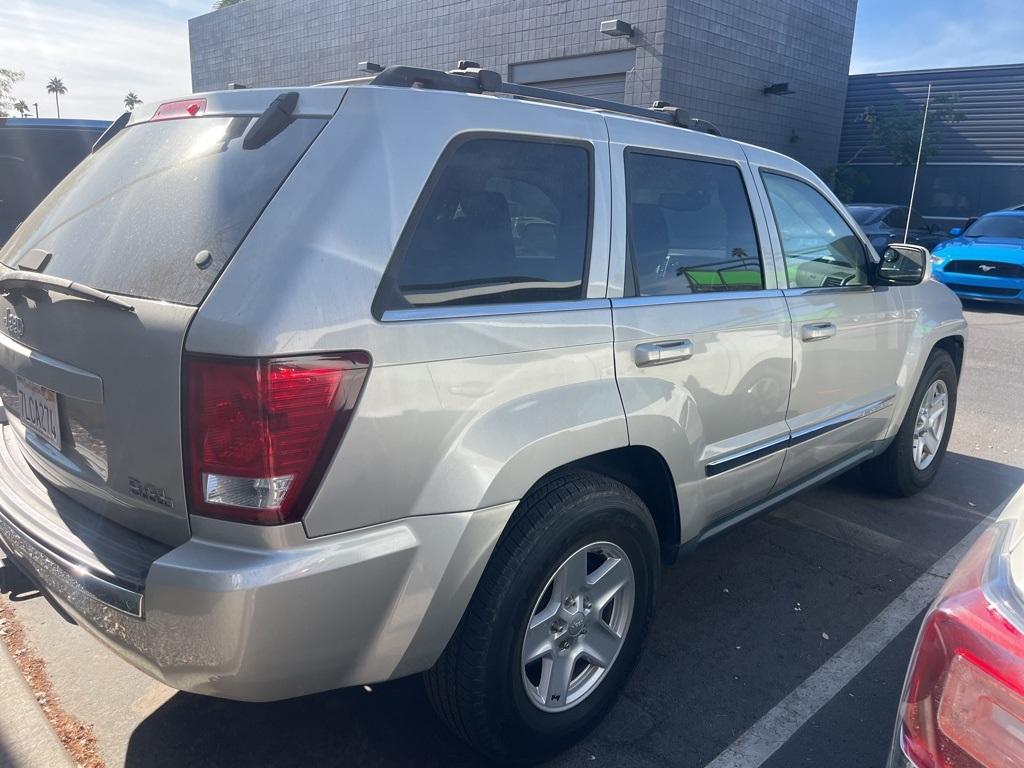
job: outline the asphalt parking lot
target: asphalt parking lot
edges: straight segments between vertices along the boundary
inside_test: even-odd
[[[1024,482],[1021,406],[1024,401],[1024,309],[969,305],[971,336],[950,452],[934,486],[911,500],[892,500],[867,490],[857,469],[718,539],[664,573],[657,618],[645,653],[621,701],[588,740],[550,764],[554,766],[620,766],[663,765],[726,768],[821,766],[859,768],[884,765],[905,668],[921,616],[920,595],[941,581],[953,551]],[[59,616],[48,602],[15,589],[1,598],[23,626],[29,643],[45,662],[55,693],[69,714],[92,727],[106,766],[224,765],[467,766],[480,764],[473,754],[447,734],[430,709],[418,679],[323,694],[275,704],[253,705],[227,702],[171,691],[131,668]]]

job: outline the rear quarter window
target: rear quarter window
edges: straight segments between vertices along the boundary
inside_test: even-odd
[[[383,280],[374,309],[379,313],[391,309],[583,299],[590,229],[591,191],[591,157],[588,148],[578,144],[530,139],[474,138],[460,141],[445,152],[420,198]]]
[[[121,131],[106,146],[83,160],[25,221],[0,254],[0,261],[14,268],[24,253],[36,247],[53,253],[45,273],[81,282],[107,292],[192,305],[199,304],[268,202],[327,121],[300,117],[259,148],[243,149],[242,141],[255,116],[212,116],[135,124]],[[196,267],[195,254],[205,249],[212,256],[204,270]]]

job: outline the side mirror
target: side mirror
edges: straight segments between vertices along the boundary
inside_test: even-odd
[[[920,246],[905,244],[890,244],[883,252],[880,262],[877,266],[877,282],[882,285],[902,286],[919,284],[927,277],[930,267],[931,256],[928,250]]]
[[[961,235],[964,229],[960,227],[954,227],[949,230],[949,235],[956,237]]]

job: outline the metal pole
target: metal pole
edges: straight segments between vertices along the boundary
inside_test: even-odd
[[[933,84],[929,83],[926,98],[917,157],[907,218],[903,242],[906,243],[909,236],[909,227],[910,215],[912,214],[921,159],[926,125],[930,103],[930,98]]]
[[[37,120],[39,116],[38,113],[38,104],[39,103],[35,102],[33,104],[35,112],[35,116]]]

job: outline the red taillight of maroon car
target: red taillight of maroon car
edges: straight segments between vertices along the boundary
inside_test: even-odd
[[[1005,768],[1024,767],[1024,636],[1011,616],[1010,602],[1002,597],[1004,581],[999,570],[1005,528],[999,524],[986,531],[956,568],[924,622],[905,687],[899,736],[903,754],[916,768]]]
[[[316,490],[346,428],[371,363],[367,354],[356,352],[329,356],[258,359],[185,356],[185,402],[186,462],[191,513],[246,523],[277,524],[299,521]]]

